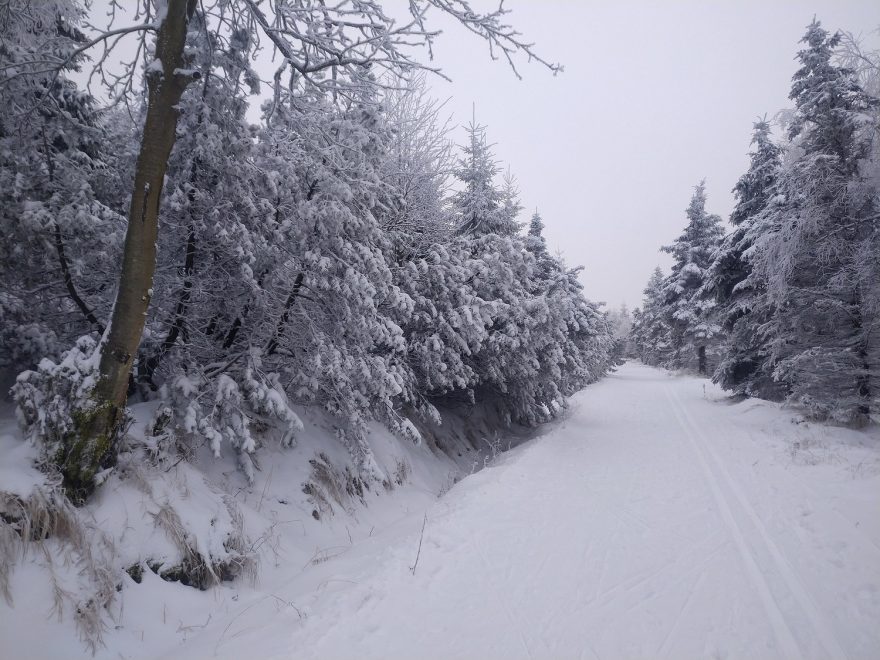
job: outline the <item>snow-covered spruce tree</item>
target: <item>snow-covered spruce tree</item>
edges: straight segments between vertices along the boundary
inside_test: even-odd
[[[517,220],[523,209],[522,205],[519,198],[519,190],[516,178],[508,167],[502,178],[501,193],[501,203],[499,211],[501,219],[501,227],[512,229],[514,233],[520,232],[524,228],[524,224]]]
[[[765,119],[755,122],[749,168],[733,189],[736,205],[731,214],[732,232],[727,235],[716,253],[703,290],[717,302],[714,314],[726,335],[721,351],[721,358],[712,379],[733,393],[776,399],[786,394],[780,384],[773,379],[766,325],[773,315],[773,308],[766,291],[766,281],[752,270],[753,246],[760,237],[755,228],[762,222],[763,214],[775,193],[781,165],[782,149],[772,140],[770,125]]]
[[[557,319],[563,319],[567,339],[563,351],[564,361],[560,388],[564,395],[572,394],[586,385],[597,381],[609,372],[614,365],[613,359],[614,343],[613,329],[600,305],[586,298],[578,275],[583,267],[569,268],[559,260],[559,270],[554,285],[550,290],[551,305],[555,302],[558,306],[554,314]]]
[[[0,367],[33,368],[43,356],[55,360],[83,334],[102,333],[109,304],[107,288],[113,281],[104,275],[103,263],[116,255],[123,221],[97,194],[94,185],[107,175],[107,136],[91,96],[78,89],[67,77],[81,66],[81,57],[74,53],[86,40],[78,27],[84,12],[77,3],[48,1],[41,3],[15,1],[0,8],[0,103],[6,112],[0,117],[0,312]],[[57,59],[67,63],[58,71],[47,69],[43,60]]]
[[[877,409],[880,362],[880,344],[878,254],[878,181],[876,170],[877,101],[863,92],[853,71],[834,63],[833,52],[841,37],[827,33],[816,20],[808,26],[798,58],[801,66],[794,75],[790,97],[796,105],[788,133],[792,141],[791,156],[779,176],[777,193],[757,227],[755,269],[766,281],[774,313],[769,327],[774,376],[789,387],[791,399],[805,406],[811,414],[847,422],[863,422]]]
[[[480,295],[504,303],[489,329],[489,341],[476,358],[477,372],[488,376],[477,390],[477,396],[495,400],[500,395],[514,420],[533,424],[554,416],[564,402],[563,398],[604,375],[610,367],[613,341],[606,315],[583,296],[583,288],[578,279],[579,268],[570,269],[554,258],[550,270],[542,273],[543,254],[532,260],[507,258],[507,264],[496,262],[495,254],[489,252],[483,262],[500,270],[502,265],[511,271],[479,270],[473,282]],[[498,244],[499,237],[488,235],[476,241],[485,249],[497,250],[505,244],[523,253],[517,237]],[[515,286],[498,286],[505,274],[519,279]],[[492,295],[482,293],[488,289]]]
[[[662,364],[670,358],[671,350],[671,330],[665,313],[663,287],[664,283],[664,277],[660,268],[656,266],[644,291],[643,307],[634,314],[632,333],[632,341],[636,356],[645,364],[655,366]]]
[[[670,368],[692,368],[703,374],[708,373],[708,363],[707,348],[712,348],[719,340],[720,328],[710,315],[715,303],[702,294],[701,289],[706,281],[714,252],[718,247],[723,234],[720,216],[706,212],[705,183],[701,182],[696,188],[686,212],[688,223],[683,232],[672,245],[663,247],[663,251],[672,254],[674,262],[670,273],[664,281],[662,290],[664,310],[670,330],[670,354],[663,364]]]
[[[471,122],[466,128],[468,140],[461,148],[463,153],[455,173],[456,177],[462,184],[462,189],[452,197],[458,219],[458,227],[461,234],[481,235],[494,234],[501,236],[510,236],[517,232],[518,227],[514,219],[521,209],[516,198],[515,188],[511,179],[505,189],[499,188],[495,180],[500,170],[492,152],[492,146],[487,141],[485,126]]]
[[[632,312],[632,324],[630,334],[631,357],[641,360],[640,353],[641,340],[640,335],[640,330],[642,322],[642,311],[639,307],[635,307]]]
[[[538,280],[549,279],[558,263],[549,252],[547,247],[546,240],[543,234],[545,225],[541,216],[536,209],[530,220],[528,230],[524,240],[526,249],[533,254],[537,262]]]

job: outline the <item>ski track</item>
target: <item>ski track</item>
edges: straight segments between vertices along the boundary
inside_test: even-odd
[[[769,551],[776,568],[781,575],[789,589],[808,618],[813,629],[818,635],[829,657],[838,659],[847,657],[837,638],[826,624],[815,603],[808,593],[802,581],[797,577],[789,563],[771,538],[757,513],[732,477],[721,460],[701,432],[698,425],[682,404],[677,394],[672,391],[672,397],[678,410],[695,432],[692,436],[709,457],[716,469],[712,476],[721,475],[724,482],[751,522]],[[710,467],[709,473],[713,473]]]
[[[496,464],[462,481],[429,510],[418,569],[411,571],[423,515],[420,511],[386,538],[380,532],[368,542],[274,586],[269,592],[304,609],[304,619],[271,614],[263,621],[219,635],[248,603],[174,649],[167,657],[366,658],[592,658],[880,658],[880,556],[875,539],[838,510],[846,505],[845,493],[830,503],[821,493],[835,487],[846,466],[799,467],[765,429],[788,414],[774,407],[760,410],[758,421],[750,421],[748,410],[705,399],[704,380],[668,375],[641,365],[627,364],[615,375],[575,396],[568,416],[536,440],[507,454]],[[873,510],[880,508],[880,476],[865,480]],[[801,427],[777,425],[796,435]],[[809,481],[824,479],[815,489]]]
[[[665,391],[682,428],[693,448],[695,455],[722,515],[725,524],[747,570],[748,576],[760,598],[763,607],[773,627],[775,637],[781,647],[781,651],[784,657],[795,660],[801,656],[801,652],[790,628],[758,565],[756,558],[747,545],[744,532],[734,517],[729,501],[724,495],[699,443],[696,428],[687,421],[687,417],[675,396],[665,387]]]

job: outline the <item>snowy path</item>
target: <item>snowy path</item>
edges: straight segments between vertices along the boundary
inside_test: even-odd
[[[575,397],[571,415],[539,439],[505,456],[499,464],[463,481],[427,512],[427,522],[415,575],[410,570],[417,554],[421,515],[286,583],[265,588],[279,602],[292,598],[304,617],[281,605],[270,616],[250,617],[245,609],[176,650],[179,656],[310,658],[875,658],[880,656],[880,468],[870,435],[791,422],[791,414],[758,400],[732,405],[698,379],[673,377],[643,366],[627,365],[616,374]]]

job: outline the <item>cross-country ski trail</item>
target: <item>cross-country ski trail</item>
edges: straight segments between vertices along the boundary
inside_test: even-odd
[[[874,431],[854,431],[802,422],[793,411],[762,401],[732,402],[704,380],[667,374],[638,364],[631,364],[574,397],[566,418],[529,443],[502,456],[496,464],[462,481],[430,507],[338,556],[275,585],[261,585],[275,606],[250,601],[171,652],[169,657],[378,658],[880,658],[880,441]]]

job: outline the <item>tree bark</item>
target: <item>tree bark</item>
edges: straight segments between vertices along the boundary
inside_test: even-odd
[[[66,255],[61,229],[56,219],[53,223],[54,227],[53,233],[55,245],[64,284],[70,297],[85,317],[97,330],[100,335],[104,334],[105,328],[79,294],[73,281]],[[50,182],[53,189],[55,185],[55,170],[52,155],[44,128],[42,132],[44,151]]]
[[[300,272],[296,277],[293,288],[285,303],[283,312],[277,324],[271,340],[267,346],[267,354],[271,355],[276,352],[280,338],[289,319],[290,311],[300,292],[303,285],[304,277],[304,273]]]
[[[75,426],[60,466],[69,496],[76,502],[82,502],[94,489],[94,476],[104,466],[113,462],[117,435],[123,421],[129,378],[141,339],[151,295],[155,267],[159,209],[163,183],[171,151],[175,143],[179,101],[187,85],[194,76],[181,71],[185,68],[183,51],[188,25],[196,6],[196,0],[168,0],[167,12],[156,36],[156,70],[148,70],[148,107],[134,180],[119,284],[108,336],[101,347],[99,378],[93,393],[90,407],[75,414]]]
[[[105,331],[105,327],[96,316],[79,294],[73,281],[68,262],[66,257],[63,239],[59,225],[55,221],[54,226],[54,235],[55,245],[64,284],[70,297],[85,317],[95,328],[101,336]]]

